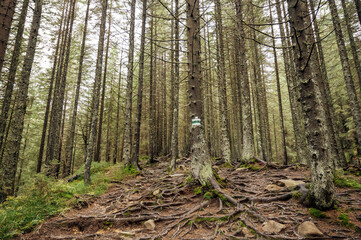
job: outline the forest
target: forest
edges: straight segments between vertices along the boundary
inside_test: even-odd
[[[0,0],[0,239],[339,239],[360,239],[361,233],[361,0],[129,0]]]

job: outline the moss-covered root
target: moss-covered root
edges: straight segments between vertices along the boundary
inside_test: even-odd
[[[237,205],[239,202],[235,199],[223,191],[220,187],[218,183],[214,178],[215,177],[213,177],[209,179],[210,184],[214,187],[214,189],[220,193],[230,202],[235,205]]]

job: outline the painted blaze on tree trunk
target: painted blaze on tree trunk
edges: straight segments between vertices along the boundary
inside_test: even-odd
[[[309,199],[311,204],[321,209],[328,209],[332,207],[334,202],[333,167],[333,161],[329,157],[327,153],[327,144],[325,140],[325,133],[323,127],[325,124],[325,119],[324,114],[321,108],[320,97],[320,93],[317,84],[322,76],[316,73],[320,71],[317,61],[317,53],[314,47],[313,30],[309,21],[307,4],[305,0],[288,0],[288,9],[290,18],[290,22],[292,30],[292,37],[295,63],[297,71],[300,87],[300,99],[305,120],[306,134],[311,155],[311,186]]]
[[[188,77],[189,107],[191,119],[196,119],[192,125],[190,134],[191,148],[191,172],[194,178],[200,181],[202,185],[207,184],[213,175],[209,152],[208,146],[205,137],[203,118],[201,87],[201,61],[200,52],[201,48],[200,43],[200,24],[199,5],[199,1],[195,0],[187,0],[187,22],[188,44],[188,68],[189,72]],[[200,119],[200,124],[198,119]]]

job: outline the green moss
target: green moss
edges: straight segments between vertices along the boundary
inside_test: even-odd
[[[341,219],[341,224],[344,226],[348,227],[352,227],[353,226],[352,222],[351,224],[347,213],[341,213],[338,218],[340,221]]]
[[[314,217],[323,219],[328,217],[321,211],[317,209],[313,208],[309,208],[309,213]]]
[[[193,220],[194,223],[211,222],[223,222],[228,221],[229,217],[227,216],[223,216],[225,217],[198,217]]]
[[[102,224],[107,227],[112,227],[113,223],[114,222],[106,221]]]
[[[194,189],[194,194],[197,195],[198,195],[202,194],[202,188],[204,187],[200,186],[202,187],[198,187]]]
[[[292,198],[296,199],[300,199],[302,195],[299,191],[294,191],[292,194]]]
[[[334,182],[336,186],[345,188],[346,187],[353,188],[361,190],[361,184],[356,181],[355,179],[351,178],[345,178],[344,175],[340,174],[335,174],[334,181]]]
[[[248,170],[254,171],[258,171],[262,168],[261,167],[260,165],[256,165],[249,163],[245,163],[240,166],[242,168],[250,169]]]
[[[208,200],[214,198],[216,196],[213,191],[209,191],[205,193],[203,197]]]

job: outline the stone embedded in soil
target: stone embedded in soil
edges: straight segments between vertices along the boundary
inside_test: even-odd
[[[153,191],[153,195],[156,196],[160,194],[160,189],[156,189],[158,190]]]
[[[317,228],[313,222],[307,221],[305,222],[303,222],[298,228],[298,234],[304,237],[312,237],[323,236],[323,233]]]
[[[240,230],[242,235],[247,238],[251,238],[255,235],[246,227],[242,227]]]
[[[186,169],[185,165],[179,165],[179,170],[183,171],[187,170]]]
[[[267,191],[274,192],[282,191],[283,189],[284,188],[273,184],[269,184],[271,185],[267,185],[265,188]]]
[[[298,185],[304,184],[306,183],[302,181],[298,181],[290,179],[284,179],[286,180],[281,180],[277,181],[279,182],[283,185],[284,185],[288,188],[294,187]]]
[[[276,234],[280,232],[284,229],[286,228],[286,226],[282,224],[272,220],[269,221],[264,223],[262,227],[262,229],[265,233],[270,234]]]
[[[155,230],[155,226],[156,228],[154,220],[150,219],[152,220],[149,220],[145,222],[144,223],[144,224],[147,229],[152,231]]]

